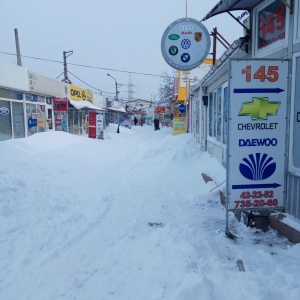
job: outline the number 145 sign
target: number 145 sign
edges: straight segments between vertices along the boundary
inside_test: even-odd
[[[231,59],[229,69],[229,90],[228,147],[227,156],[228,166],[227,173],[229,210],[261,210],[283,208],[285,193],[286,131],[288,76],[289,62],[284,60],[252,59],[237,60]]]

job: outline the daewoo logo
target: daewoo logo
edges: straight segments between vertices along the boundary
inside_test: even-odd
[[[9,114],[9,109],[5,107],[0,107],[0,115],[5,115]]]
[[[276,168],[276,164],[273,159],[273,157],[270,157],[266,154],[259,153],[255,153],[255,155],[251,154],[247,157],[243,158],[244,163],[240,163],[239,168],[241,174],[247,179],[257,181],[266,179],[270,177],[275,172]]]
[[[267,146],[267,147],[271,146],[275,147],[278,143],[277,139],[276,138],[270,139],[271,138],[267,138],[263,139],[239,139],[239,147],[245,147],[262,146]]]
[[[264,97],[260,98],[258,97],[254,97],[253,99],[252,97],[252,102],[249,102],[243,103],[241,111],[239,112],[239,116],[252,116],[252,120],[267,120],[269,115],[276,115],[280,105],[280,102],[269,102],[269,101],[268,97]]]

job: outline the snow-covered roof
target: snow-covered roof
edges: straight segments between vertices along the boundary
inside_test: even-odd
[[[108,110],[113,110],[114,111],[126,113],[126,109],[122,106],[118,107],[108,107]]]
[[[84,109],[84,108],[88,109],[92,109],[96,110],[105,111],[105,109],[99,107],[93,104],[88,101],[81,101],[69,100],[70,104],[72,104],[75,108],[79,110],[80,109]]]

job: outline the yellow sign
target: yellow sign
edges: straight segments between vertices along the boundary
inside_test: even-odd
[[[173,121],[173,134],[174,136],[180,134],[182,134],[186,132],[185,127],[185,118],[174,118]]]
[[[44,128],[45,128],[45,126],[44,119],[42,118],[38,118],[37,121],[38,126]]]
[[[80,100],[88,101],[92,101],[93,99],[93,94],[91,91],[83,89],[79,87],[72,85],[69,86],[70,90],[70,95],[69,95],[71,100],[82,101]]]

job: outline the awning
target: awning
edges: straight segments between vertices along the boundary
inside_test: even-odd
[[[265,0],[220,0],[219,3],[214,6],[211,10],[202,20],[203,21],[204,21],[214,16],[228,11],[241,10],[245,10],[250,11],[261,2]]]
[[[126,111],[124,107],[123,106],[119,108],[117,107],[108,107],[108,110],[116,111],[117,112],[126,113]]]
[[[79,110],[80,109],[90,109],[102,111],[105,111],[105,109],[99,107],[93,104],[88,101],[81,101],[69,100],[70,104],[75,107],[75,108]]]

